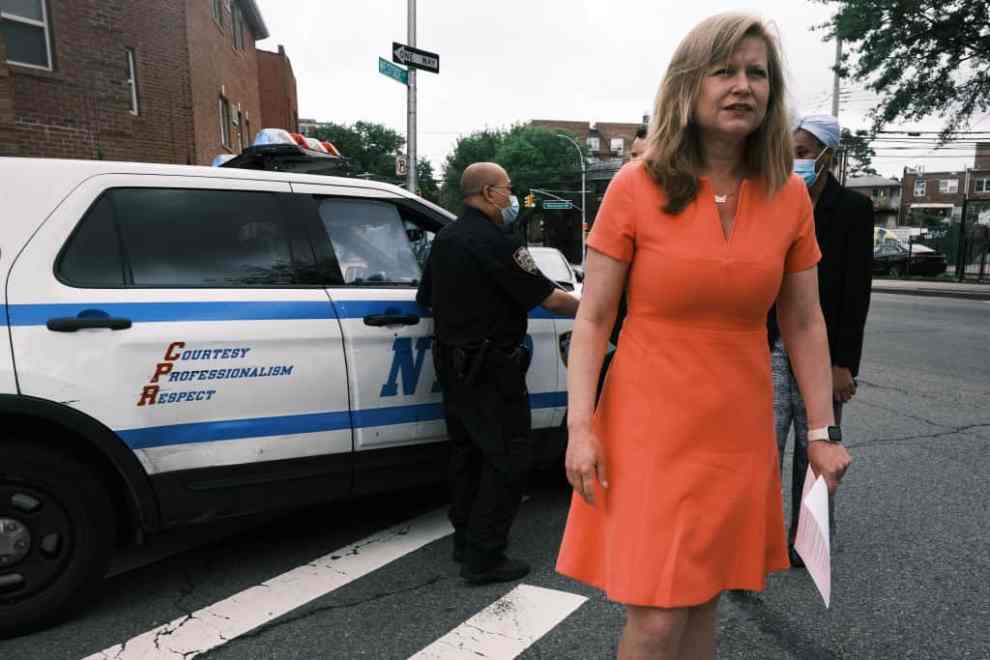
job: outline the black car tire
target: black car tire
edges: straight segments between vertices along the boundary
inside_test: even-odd
[[[902,274],[900,265],[896,264],[892,264],[889,268],[888,272],[890,276],[896,278],[900,278]]]
[[[0,439],[0,518],[19,520],[33,535],[28,552],[21,562],[6,568],[0,567],[0,577],[18,575],[35,577],[34,581],[26,579],[23,587],[0,591],[0,639],[23,634],[52,623],[67,615],[96,592],[105,575],[115,544],[115,521],[113,504],[109,494],[92,468],[72,455],[46,446],[17,439]],[[39,503],[28,513],[24,510],[24,497]]]

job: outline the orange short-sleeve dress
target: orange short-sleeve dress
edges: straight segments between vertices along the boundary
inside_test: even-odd
[[[811,203],[804,182],[795,176],[771,197],[761,181],[745,179],[739,188],[734,226],[728,240],[723,234],[710,182],[702,178],[697,198],[676,217],[663,213],[664,195],[639,162],[624,166],[609,186],[588,241],[590,248],[629,263],[628,314],[593,424],[607,458],[609,489],[598,488],[595,508],[574,495],[557,563],[558,572],[604,590],[610,599],[627,604],[671,608],[702,604],[726,589],[763,590],[768,572],[787,569],[788,563],[774,426],[766,315],[778,293],[784,273],[809,269],[819,261]]]

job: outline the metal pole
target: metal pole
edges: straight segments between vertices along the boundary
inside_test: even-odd
[[[409,191],[415,194],[417,189],[417,131],[416,114],[417,110],[416,77],[416,69],[409,65],[408,70],[407,103],[407,187]],[[408,46],[416,47],[416,0],[408,0]]]
[[[957,246],[956,280],[961,282],[965,279],[966,263],[966,219],[968,207],[969,178],[970,170],[967,166],[965,171],[962,210],[959,227]]]
[[[836,43],[835,68],[833,86],[832,113],[834,117],[838,118],[839,114],[840,77],[837,69],[840,65],[842,54],[842,40],[837,35]]]
[[[579,144],[570,136],[566,134],[556,134],[558,137],[566,139],[575,147],[578,152],[581,165],[582,177],[582,183],[581,187],[582,201],[581,207],[582,219],[580,231],[581,237],[581,265],[584,266],[586,255],[586,232],[587,228],[586,215],[586,164],[583,152]]]

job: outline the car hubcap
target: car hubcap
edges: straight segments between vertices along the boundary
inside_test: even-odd
[[[40,491],[23,485],[0,482],[0,601],[13,599],[18,600],[28,597],[46,587],[65,569],[70,553],[71,525],[67,514],[53,499]]]

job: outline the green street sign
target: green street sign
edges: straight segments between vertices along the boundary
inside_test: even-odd
[[[566,210],[572,208],[571,202],[564,200],[545,200],[543,203],[543,208],[546,210]]]
[[[378,68],[380,73],[397,81],[404,85],[408,85],[408,71],[397,65],[389,61],[379,57],[378,64]]]

